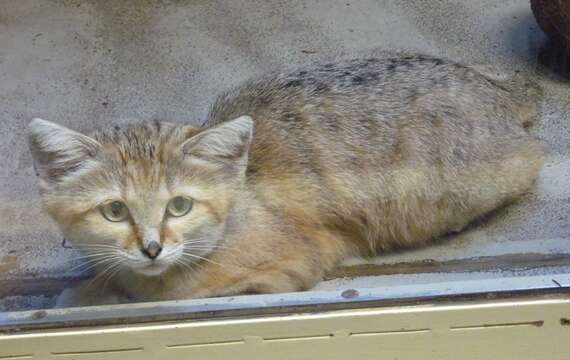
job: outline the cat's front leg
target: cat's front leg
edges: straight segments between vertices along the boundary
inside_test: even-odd
[[[85,280],[77,286],[64,289],[61,294],[57,298],[54,308],[63,308],[87,306],[102,305],[109,305],[123,303],[125,302],[123,297],[118,294],[112,292],[105,288],[97,287],[97,284],[93,284],[91,280]]]
[[[295,292],[309,290],[321,280],[326,272],[330,271],[344,255],[346,251],[341,240],[335,234],[324,231],[312,230],[299,231],[297,236],[286,235],[286,241],[275,241],[274,246],[269,253],[250,251],[259,257],[245,264],[224,265],[219,258],[217,262],[222,265],[209,264],[208,269],[202,272],[200,281],[193,286],[190,297],[197,298],[227,296],[247,294],[262,294]],[[279,235],[273,233],[274,237]]]
[[[196,285],[192,290],[190,298],[202,298],[240,295],[263,294],[295,292],[307,290],[314,286],[322,277],[322,273],[317,271],[309,273],[303,273],[293,269],[291,266],[283,265],[271,270],[259,270],[253,269],[243,272],[239,276],[228,274],[218,274],[213,282],[207,281]]]

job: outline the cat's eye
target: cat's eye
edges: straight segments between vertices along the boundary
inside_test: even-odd
[[[192,200],[181,196],[177,196],[170,200],[167,206],[167,211],[168,215],[175,217],[180,217],[185,215],[189,213],[193,205]]]
[[[129,211],[127,207],[123,202],[119,201],[114,201],[101,206],[100,210],[102,214],[108,221],[115,222],[120,222],[126,220],[129,216]]]

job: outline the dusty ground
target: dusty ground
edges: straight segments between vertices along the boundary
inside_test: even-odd
[[[197,124],[201,123],[215,95],[251,76],[282,65],[299,64],[321,58],[369,51],[376,48],[411,48],[468,62],[494,64],[512,71],[522,71],[538,79],[546,91],[540,121],[533,131],[547,144],[549,157],[535,193],[467,233],[434,247],[380,258],[381,263],[417,262],[427,259],[441,262],[485,256],[510,256],[523,253],[543,255],[570,254],[570,100],[569,83],[538,64],[538,54],[545,41],[532,16],[527,0],[440,0],[436,1],[336,0],[101,1],[2,0],[0,4],[0,184],[0,280],[68,276],[75,251],[62,247],[62,239],[53,223],[41,212],[31,158],[26,147],[25,128],[31,117],[41,117],[83,131],[127,120],[156,118]],[[41,306],[37,299],[24,302],[20,307]]]

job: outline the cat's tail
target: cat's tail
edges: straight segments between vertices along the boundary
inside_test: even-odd
[[[521,114],[521,120],[522,126],[526,128],[531,126],[536,120],[538,116],[538,107],[544,95],[544,92],[540,84],[533,79],[517,72],[510,73],[502,71],[490,66],[473,66],[474,69],[498,86],[506,90],[512,94],[517,106],[517,113]]]

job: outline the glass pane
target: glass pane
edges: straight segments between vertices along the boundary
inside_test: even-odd
[[[0,6],[0,177],[0,311],[52,308],[62,290],[83,286],[82,300],[63,301],[64,306],[279,293],[259,300],[237,299],[248,308],[427,296],[479,292],[569,286],[570,244],[570,175],[568,59],[570,6],[563,2],[515,1],[343,1],[91,2],[73,1],[57,2],[4,0]],[[216,299],[221,308],[232,308],[232,299]],[[40,177],[43,182],[47,210],[41,206]],[[215,107],[217,97],[236,87],[243,90],[221,98]],[[546,150],[544,165],[540,165],[540,143]],[[199,309],[207,300],[196,300],[190,309]],[[244,81],[261,78],[244,91]]]

